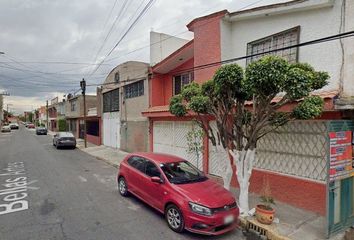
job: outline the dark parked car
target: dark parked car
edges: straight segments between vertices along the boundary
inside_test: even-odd
[[[128,155],[122,162],[118,174],[118,188],[121,195],[126,197],[129,192],[136,196],[165,215],[166,221],[169,227],[176,232],[181,232],[185,229],[192,232],[209,235],[219,235],[232,230],[236,228],[239,211],[236,201],[232,194],[222,186],[210,179],[186,160],[171,155],[152,153],[137,153]]]
[[[71,132],[60,132],[56,134],[55,133],[53,140],[53,147],[54,145],[57,149],[61,147],[69,147],[76,148],[76,140],[74,136]]]
[[[19,125],[16,123],[10,123],[9,125],[11,129],[19,129]]]
[[[47,129],[44,127],[37,127],[36,130],[36,135],[47,135]]]

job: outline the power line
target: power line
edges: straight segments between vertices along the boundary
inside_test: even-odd
[[[347,32],[334,35],[305,42],[289,46],[260,53],[249,55],[233,58],[225,60],[201,65],[190,68],[188,68],[170,72],[171,73],[177,73],[186,72],[194,70],[200,70],[211,67],[218,66],[222,64],[225,64],[234,62],[258,56],[269,54],[294,48],[298,48],[306,46],[328,42],[349,37],[354,37],[354,31],[351,31]]]
[[[120,19],[122,14],[125,9],[126,6],[128,2],[128,0],[124,0],[124,1],[120,9],[120,10],[112,24],[111,27],[105,37],[103,41],[103,42],[100,47],[96,53],[95,58],[94,56],[94,61],[95,63],[97,59],[99,54],[102,50],[104,46],[111,34],[118,20],[119,19]],[[116,2],[115,3],[116,5]]]
[[[151,7],[155,0],[149,0],[149,1],[133,22],[128,28],[123,35],[114,46],[103,59],[100,63],[93,71],[90,75],[90,76],[96,72],[99,68],[101,65],[105,60],[116,48],[125,37],[137,23],[141,18],[149,9]]]
[[[124,55],[122,55],[115,57],[109,59],[104,62],[109,62],[116,59],[123,57],[130,54],[152,46],[168,40],[168,39],[179,36],[186,33],[191,32],[188,30],[186,30],[173,35],[171,35],[169,36],[164,39],[161,40],[153,43],[152,44],[148,44],[144,46],[133,50],[129,52]],[[241,11],[245,9],[255,5],[265,0],[258,0],[241,8],[236,10],[236,12]],[[196,27],[197,28],[199,28],[208,24],[215,20],[211,19],[213,20],[209,20],[202,24]],[[211,10],[212,9],[208,9],[207,11]]]
[[[50,64],[57,65],[55,64],[62,65],[99,65],[95,63],[79,62],[74,62],[56,61],[17,61],[18,63],[29,64]],[[0,63],[10,63],[14,61],[10,61],[4,62],[5,61],[0,61]],[[105,65],[109,65],[107,64],[102,64]]]

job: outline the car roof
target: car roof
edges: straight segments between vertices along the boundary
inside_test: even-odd
[[[185,161],[187,160],[173,155],[163,153],[149,152],[138,152],[136,153],[132,153],[128,155],[128,157],[135,156],[139,156],[150,160],[158,164],[162,163],[166,163],[177,162]]]

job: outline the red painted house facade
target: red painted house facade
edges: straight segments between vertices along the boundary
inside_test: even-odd
[[[227,158],[227,154],[215,149],[207,139],[203,139],[203,158],[199,159],[187,152],[186,136],[192,125],[193,114],[182,118],[177,118],[169,113],[169,101],[172,96],[179,93],[184,85],[192,81],[202,83],[212,78],[216,70],[224,60],[249,55],[258,51],[264,51],[266,41],[270,41],[273,47],[281,47],[272,42],[280,39],[285,46],[333,34],[332,30],[318,29],[318,35],[312,33],[312,26],[308,19],[315,19],[319,21],[327,22],[330,15],[337,16],[341,6],[331,1],[313,1],[295,1],[231,13],[223,11],[195,19],[186,26],[194,34],[194,38],[152,67],[152,77],[149,82],[150,90],[149,108],[141,114],[149,119],[150,128],[149,132],[150,150],[178,155],[187,159],[208,174],[222,176],[223,166],[220,156]],[[337,199],[332,199],[331,192],[337,191],[338,184],[344,189],[344,180],[350,182],[349,186],[354,186],[354,173],[350,173],[346,178],[330,176],[332,141],[330,133],[352,132],[354,129],[353,122],[347,111],[339,111],[336,101],[344,96],[338,76],[340,65],[326,65],[325,60],[330,54],[335,60],[340,51],[340,45],[335,43],[330,53],[323,46],[313,47],[313,53],[299,49],[293,52],[281,52],[282,56],[290,61],[308,62],[317,69],[329,72],[331,78],[328,86],[315,94],[321,96],[325,101],[324,113],[319,119],[308,121],[296,121],[288,124],[275,133],[271,133],[260,141],[257,147],[257,158],[250,182],[250,192],[260,193],[264,176],[268,177],[275,199],[319,214],[327,217],[330,232],[335,231],[342,222],[334,217],[339,210],[332,206]],[[348,187],[353,196],[348,196],[349,202],[354,200],[354,187]],[[353,58],[344,64],[344,68],[354,64]],[[238,62],[242,67],[246,67],[248,60]],[[232,185],[237,188],[236,176]],[[259,27],[250,29],[246,26]],[[344,83],[351,79],[343,79]]]

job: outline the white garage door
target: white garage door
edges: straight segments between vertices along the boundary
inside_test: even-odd
[[[153,123],[153,148],[154,152],[166,153],[178,156],[185,159],[189,161],[200,169],[202,169],[202,153],[199,154],[200,158],[197,162],[197,154],[191,154],[187,152],[187,134],[192,128],[192,123],[188,121],[158,121]]]
[[[120,125],[119,112],[110,112],[108,113],[104,113],[103,116],[103,145],[115,148],[120,148]]]

